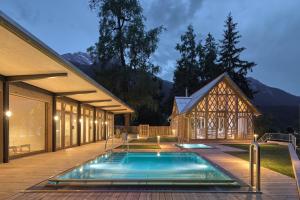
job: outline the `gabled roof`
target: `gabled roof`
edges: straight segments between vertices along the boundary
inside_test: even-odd
[[[179,113],[181,113],[185,107],[190,101],[192,98],[190,97],[175,97],[175,102]]]
[[[225,79],[228,81],[228,82],[240,96],[243,100],[247,102],[247,103],[253,110],[256,115],[260,115],[260,113],[257,109],[250,101],[247,97],[235,83],[230,77],[227,73],[224,73],[219,76],[200,89],[194,93],[189,97],[175,97],[175,101],[178,108],[180,114],[186,113],[192,110],[206,95],[207,94],[220,82]],[[182,104],[180,106],[183,106],[185,103],[184,107],[180,109],[176,99],[184,99],[182,98],[186,99],[184,101],[184,103],[183,100],[178,101]]]

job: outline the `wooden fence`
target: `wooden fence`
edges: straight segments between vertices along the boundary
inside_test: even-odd
[[[135,126],[127,126],[129,127],[121,126],[116,126],[115,129],[120,129],[121,133],[122,131],[126,131],[130,134],[138,134],[140,138],[141,137],[155,137],[159,135],[160,136],[166,136],[170,137],[175,136],[172,132],[172,130],[170,126],[151,126],[147,124],[141,124],[143,125]]]

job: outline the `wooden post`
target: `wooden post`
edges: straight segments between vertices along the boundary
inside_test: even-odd
[[[209,118],[208,113],[208,96],[206,96],[205,99],[205,139],[208,139],[208,116]]]
[[[93,142],[96,142],[96,109],[97,108],[93,107]]]
[[[238,112],[239,114],[238,107],[238,97],[239,96],[235,95],[236,97],[235,102],[236,100],[236,108],[235,109],[236,117],[235,121],[236,119],[236,130],[234,139],[236,139],[234,140],[238,139]]]
[[[55,94],[52,97],[52,121],[51,119],[52,123],[52,152],[55,152],[56,150],[56,119],[55,121],[56,113],[56,104],[57,98]]]
[[[80,121],[81,117],[81,103],[78,103],[77,106],[77,146],[80,146],[81,144],[81,125],[82,127],[81,123],[81,119]]]
[[[3,120],[3,161],[4,163],[8,163],[9,161],[9,117],[6,116],[6,112],[9,111],[9,82],[5,81],[3,81],[3,115],[4,113]]]

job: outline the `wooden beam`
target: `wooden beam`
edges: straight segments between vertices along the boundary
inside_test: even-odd
[[[109,105],[105,106],[98,106],[98,108],[108,108],[121,107],[121,105]]]
[[[98,91],[94,90],[88,90],[86,91],[77,91],[63,92],[56,93],[57,96],[67,96],[71,95],[84,94],[95,93]]]
[[[11,82],[16,82],[29,80],[33,80],[49,78],[61,77],[65,77],[69,74],[65,73],[50,73],[48,74],[39,74],[23,75],[7,76],[5,77],[6,81]]]
[[[123,111],[128,109],[117,109],[113,110],[106,110],[111,112],[118,111]]]
[[[113,100],[111,99],[104,99],[100,100],[95,100],[83,101],[80,103],[86,103],[84,104],[91,103],[95,103],[106,102],[110,102]]]

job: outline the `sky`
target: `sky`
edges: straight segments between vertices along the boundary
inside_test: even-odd
[[[270,86],[280,88],[295,95],[300,96],[300,67],[298,61],[300,54],[300,0],[191,0],[140,0],[146,19],[146,28],[150,29],[162,25],[167,29],[160,36],[159,47],[153,56],[152,61],[161,66],[160,78],[172,81],[174,68],[179,55],[175,48],[176,43],[180,42],[180,37],[186,30],[189,24],[193,24],[197,38],[203,40],[210,31],[217,40],[222,39],[223,27],[227,14],[231,12],[241,34],[240,45],[247,48],[241,55],[244,60],[253,61],[258,64],[249,75]],[[98,21],[97,14],[89,9],[87,0],[0,0],[0,10],[56,51],[61,54],[80,51],[85,52],[87,48],[98,41]]]

